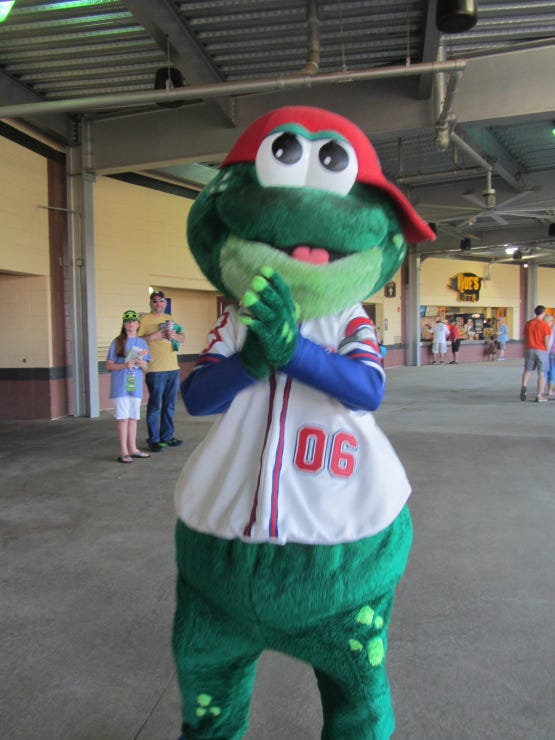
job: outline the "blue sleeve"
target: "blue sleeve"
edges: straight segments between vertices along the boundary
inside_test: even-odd
[[[299,335],[292,360],[281,369],[290,376],[336,399],[351,409],[373,411],[379,407],[384,394],[385,379],[381,368],[372,366],[346,356],[328,351],[303,336]]]
[[[108,353],[107,352],[106,362],[110,360],[115,363],[123,363],[124,359],[116,356],[116,341],[112,340]]]
[[[222,413],[228,408],[236,394],[253,384],[257,381],[244,370],[239,353],[229,357],[217,360],[210,364],[206,363],[194,370],[181,384],[181,394],[186,407],[189,413],[194,416]]]

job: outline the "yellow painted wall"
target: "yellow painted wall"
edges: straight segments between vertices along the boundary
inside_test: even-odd
[[[39,275],[49,275],[48,211],[44,208],[48,205],[47,176],[47,163],[45,158],[0,136],[0,221],[1,227],[0,252],[0,271],[6,271]]]
[[[35,368],[52,366],[52,349],[51,345],[49,279],[43,276],[25,276],[4,274],[0,273],[0,312],[4,318],[2,324],[0,362],[1,368]]]
[[[555,316],[555,269],[540,268],[538,271],[538,304],[544,305],[549,309],[551,314]]]
[[[186,223],[188,211],[193,201],[174,195],[160,192],[105,177],[99,177],[94,184],[94,226],[96,285],[98,358],[103,360],[111,340],[120,332],[122,312],[131,308],[141,312],[149,310],[149,288],[159,289],[172,298],[172,312],[177,321],[183,324],[187,337],[179,353],[197,353],[203,348],[207,333],[216,317],[216,296],[214,290],[201,273],[188,248],[186,238]]]
[[[0,367],[7,368],[49,367],[52,363],[51,333],[50,324],[48,211],[47,166],[46,159],[0,136],[0,221],[1,227],[0,250],[0,310],[5,319],[2,324],[0,362]]]

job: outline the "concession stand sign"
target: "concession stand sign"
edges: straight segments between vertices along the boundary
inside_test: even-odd
[[[452,277],[447,286],[458,293],[458,297],[460,301],[473,302],[478,302],[479,300],[482,278],[472,273],[463,273],[459,273]]]

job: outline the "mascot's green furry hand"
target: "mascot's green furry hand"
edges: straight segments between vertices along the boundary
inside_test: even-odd
[[[300,310],[293,300],[289,287],[272,267],[264,266],[253,279],[242,300],[244,312],[240,314],[240,321],[248,327],[247,339],[242,351],[243,364],[248,373],[259,379],[267,376],[276,368],[284,367],[291,359],[296,345],[298,333],[297,324]]]

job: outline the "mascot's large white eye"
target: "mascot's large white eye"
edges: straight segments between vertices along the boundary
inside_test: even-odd
[[[309,166],[310,144],[306,139],[287,132],[278,132],[265,138],[262,142],[257,153],[255,163],[257,175],[261,185],[268,187],[304,187]]]
[[[257,153],[255,163],[258,179],[264,187],[308,187],[330,191],[345,195],[349,192],[355,182],[358,169],[358,162],[354,150],[347,142],[330,139],[310,140],[288,132],[278,132],[267,137],[262,142]]]
[[[347,195],[356,181],[358,170],[358,161],[353,147],[345,141],[329,140],[318,140],[311,142],[311,150],[310,164],[307,176],[306,186],[327,190],[343,195]]]

